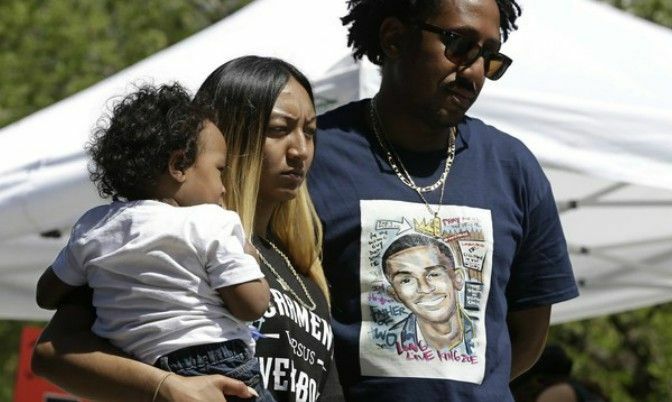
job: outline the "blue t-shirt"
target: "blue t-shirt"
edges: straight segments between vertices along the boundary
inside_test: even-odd
[[[346,105],[320,117],[315,158],[309,177],[309,190],[324,226],[324,267],[331,289],[336,361],[347,398],[356,401],[514,401],[509,390],[511,351],[506,319],[507,312],[560,302],[578,295],[550,185],[533,155],[520,141],[468,116],[459,124],[455,160],[446,182],[442,205],[438,206],[441,188],[423,194],[430,206],[426,206],[416,191],[405,185],[393,171],[367,123],[369,100]],[[436,182],[445,168],[446,151],[423,153],[396,150],[419,187]]]

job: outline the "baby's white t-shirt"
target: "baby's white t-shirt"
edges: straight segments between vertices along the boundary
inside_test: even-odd
[[[243,252],[245,237],[238,215],[213,204],[206,204],[188,207],[176,207],[159,201],[142,200],[129,202],[115,202],[94,208],[85,213],[74,226],[69,242],[59,254],[52,266],[56,275],[68,285],[79,286],[88,283],[93,290],[93,302],[97,317],[92,329],[95,334],[110,340],[113,344],[146,363],[152,364],[161,356],[184,347],[226,341],[232,339],[241,339],[254,351],[254,344],[247,323],[237,319],[228,311],[216,289],[246,282],[264,277],[254,257]]]

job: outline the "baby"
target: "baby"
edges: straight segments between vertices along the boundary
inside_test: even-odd
[[[237,214],[223,208],[224,187],[222,177],[226,167],[226,145],[223,135],[213,123],[212,111],[195,108],[187,92],[178,84],[157,87],[143,86],[120,101],[114,108],[111,117],[99,125],[88,148],[93,160],[91,176],[102,196],[112,196],[112,203],[94,208],[84,214],[74,226],[68,243],[37,283],[37,302],[42,308],[55,309],[75,287],[88,284],[92,289],[97,318],[92,331],[142,361],[182,375],[221,374],[242,380],[261,395],[257,400],[274,400],[261,384],[259,364],[254,355],[254,343],[247,322],[258,319],[269,306],[269,289],[255,258],[245,253],[246,238]]]

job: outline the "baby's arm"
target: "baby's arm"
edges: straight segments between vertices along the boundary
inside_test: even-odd
[[[42,275],[38,281],[36,293],[36,299],[38,306],[44,309],[52,310],[57,309],[64,297],[78,287],[69,285],[61,280],[54,272],[52,267],[50,266]]]
[[[226,307],[233,316],[243,321],[252,321],[261,317],[268,307],[270,299],[270,292],[268,284],[261,271],[258,262],[256,249],[246,241],[246,237],[237,213],[216,208],[209,211],[213,213],[206,222],[195,223],[195,230],[211,230],[211,233],[203,233],[203,238],[205,243],[206,267],[212,287],[217,290]]]
[[[268,307],[270,300],[270,291],[267,281],[263,278],[246,282],[217,289],[227,308],[236,318],[245,321],[252,321],[261,317]]]

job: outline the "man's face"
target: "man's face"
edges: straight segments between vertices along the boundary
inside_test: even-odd
[[[417,246],[400,251],[388,258],[386,262],[386,274],[394,292],[394,296],[413,312],[418,319],[436,323],[445,323],[456,311],[456,289],[461,289],[462,283],[453,270],[448,259],[443,256],[435,246]]]
[[[420,30],[419,37],[409,40],[397,58],[389,61],[391,68],[387,70],[393,75],[394,84],[401,93],[400,99],[406,102],[410,113],[433,128],[443,128],[457,124],[476,99],[484,83],[484,59],[480,57],[468,67],[452,63],[445,55],[445,46],[438,34]],[[425,20],[427,23],[476,39],[480,45],[498,48],[500,40],[500,22],[499,11],[495,0],[444,0],[436,13]]]

